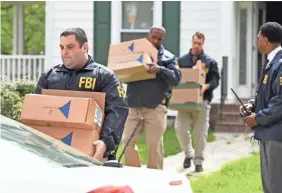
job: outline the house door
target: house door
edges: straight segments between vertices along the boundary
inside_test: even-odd
[[[257,42],[257,35],[259,31],[260,26],[266,22],[266,3],[264,2],[252,2],[254,3],[253,22],[254,20],[253,46],[253,81],[253,91],[252,95],[254,96],[255,95],[261,68],[265,61],[265,54],[261,54],[258,49]]]
[[[237,70],[237,86],[238,84],[237,91],[240,98],[248,99],[252,97],[252,57],[253,35],[253,2],[237,2]]]

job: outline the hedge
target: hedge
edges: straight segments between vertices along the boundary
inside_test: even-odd
[[[11,81],[2,82],[1,85],[1,114],[12,119],[19,121],[21,115],[21,111],[25,94],[31,94],[35,92],[35,90],[37,82],[33,81],[21,80],[11,82]]]

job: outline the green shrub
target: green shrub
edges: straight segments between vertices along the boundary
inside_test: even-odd
[[[35,92],[35,90],[37,82],[33,81],[25,80],[18,80],[16,81],[9,81],[2,83],[1,87],[3,88],[1,89],[7,89],[11,91],[16,92],[22,97],[26,96],[24,95],[26,94],[30,94]]]
[[[22,102],[22,97],[20,97],[18,93],[7,89],[1,89],[1,114],[5,116],[15,120],[19,120],[21,114]]]
[[[23,103],[24,97],[26,94],[30,94],[34,93],[36,86],[36,82],[32,81],[20,80],[19,80],[11,82],[10,80],[1,84],[1,114],[15,120],[19,120],[21,115],[21,111]]]

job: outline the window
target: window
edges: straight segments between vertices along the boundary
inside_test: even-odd
[[[29,163],[31,164],[27,166],[33,167],[32,163],[37,163],[56,164],[60,166],[67,167],[89,166],[100,165],[98,162],[75,149],[66,145],[60,143],[56,140],[52,138],[48,138],[43,134],[22,124],[8,118],[1,116],[1,131],[0,136],[3,141],[2,142],[8,145],[14,151],[14,154],[7,154],[8,150],[1,153],[3,158],[7,163],[13,161],[14,155],[21,154],[26,156],[21,157],[20,159],[25,161],[22,163]],[[19,161],[18,163],[20,164],[23,162]]]
[[[154,2],[152,1],[123,1],[122,4],[122,16],[120,42],[136,39],[143,38],[146,36],[154,22]]]
[[[121,32],[121,42],[126,41],[128,41],[136,39],[140,39],[146,37],[146,36],[148,32],[138,32],[140,33],[136,32]]]
[[[114,44],[135,39],[144,38],[146,37],[150,29],[154,25],[162,25],[162,1],[112,1],[111,4],[111,43]]]

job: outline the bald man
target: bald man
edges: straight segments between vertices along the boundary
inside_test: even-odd
[[[142,120],[142,123],[135,136],[131,141],[125,153],[125,165],[130,166],[141,167],[141,163],[136,143],[139,139],[143,131],[145,130],[148,149],[148,160],[147,167],[154,169],[163,169],[163,135],[166,129],[167,105],[171,95],[171,88],[178,85],[181,79],[181,73],[176,64],[176,58],[173,54],[166,50],[164,48],[162,44],[166,34],[164,27],[153,26],[147,36],[147,38],[158,50],[158,61],[149,65],[148,73],[156,73],[156,79],[138,81],[128,83],[127,88],[127,93],[129,109],[129,115],[126,122],[122,140],[124,145],[128,141],[129,137],[140,120]]]

